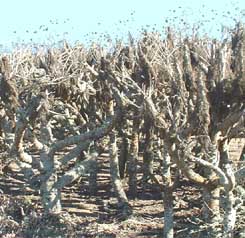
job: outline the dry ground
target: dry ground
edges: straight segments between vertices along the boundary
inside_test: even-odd
[[[163,226],[163,207],[161,193],[156,185],[150,184],[143,194],[140,183],[138,197],[134,200],[130,200],[130,204],[133,209],[133,213],[127,220],[122,214],[120,210],[117,206],[116,200],[112,196],[108,172],[108,156],[101,156],[99,160],[98,187],[98,193],[94,196],[90,196],[88,182],[86,178],[82,178],[63,190],[62,197],[63,212],[59,215],[47,216],[43,216],[40,204],[40,198],[37,192],[32,191],[26,184],[22,175],[17,172],[12,171],[8,171],[1,175],[0,180],[0,237],[28,237],[87,237],[100,238],[127,237],[129,238],[138,237],[142,238],[147,237],[161,237]],[[200,218],[201,210],[201,197],[199,189],[194,187],[185,180],[181,180],[180,188],[175,192],[175,237],[198,237],[199,231],[204,225]],[[238,233],[243,228],[241,223],[238,228]]]

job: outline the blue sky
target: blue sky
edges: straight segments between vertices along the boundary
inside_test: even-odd
[[[128,30],[134,34],[136,34],[142,26],[152,28],[162,29],[168,24],[175,24],[179,27],[181,21],[193,24],[199,21],[203,22],[205,31],[209,32],[213,34],[222,24],[226,25],[232,22],[231,18],[242,19],[244,22],[245,0],[194,0],[190,1],[184,0],[153,0],[149,1],[139,0],[123,0],[119,1],[115,0],[71,0],[67,1],[57,0],[9,0],[1,2],[1,8],[0,23],[1,35],[0,42],[4,47],[11,44],[11,42],[50,42],[60,40],[64,38],[74,41],[79,40],[83,42],[93,39],[100,40],[102,33],[109,34],[113,37],[121,37],[127,35]]]

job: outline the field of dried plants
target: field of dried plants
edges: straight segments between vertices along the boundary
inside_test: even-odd
[[[245,27],[241,24],[237,24],[226,39],[221,41],[195,35],[185,39],[171,29],[166,29],[166,36],[161,36],[159,32],[144,32],[138,41],[130,37],[128,44],[118,41],[110,51],[94,43],[89,49],[81,45],[71,46],[65,42],[62,48],[41,49],[34,51],[27,48],[14,51],[10,54],[1,56],[0,74],[0,237],[120,237],[153,237],[240,238],[245,237],[245,207],[244,168],[245,156]]]

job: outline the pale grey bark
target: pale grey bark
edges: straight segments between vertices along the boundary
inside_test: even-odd
[[[143,164],[143,172],[142,183],[143,189],[147,189],[146,188],[147,183],[153,174],[153,164],[154,156],[153,149],[154,135],[154,131],[153,122],[149,116],[146,116],[145,121],[144,127],[145,129],[145,141],[144,145]]]
[[[93,155],[87,155],[88,159],[81,161],[76,162],[75,166],[66,172],[60,177],[58,178],[57,172],[60,166],[65,164],[72,159],[78,156],[82,150],[87,148],[92,140],[98,139],[106,134],[108,130],[112,127],[112,124],[107,124],[88,132],[86,132],[77,138],[77,136],[68,138],[63,141],[52,144],[49,131],[47,127],[47,122],[42,128],[43,133],[42,134],[43,136],[42,141],[46,141],[49,145],[49,147],[44,148],[42,152],[41,158],[42,168],[44,176],[42,176],[41,190],[41,194],[44,208],[46,212],[59,212],[61,209],[60,203],[61,191],[62,188],[67,185],[74,181],[81,176],[86,175],[90,173],[96,173],[96,171],[92,171],[92,169],[95,169],[95,159],[97,155],[96,153]],[[80,141],[85,141],[80,143],[66,155],[60,160],[55,159],[54,150],[55,152],[58,148],[62,150],[61,145],[66,147],[68,143],[69,145],[74,142],[78,143]],[[92,192],[96,191],[95,190],[95,185],[96,181],[93,180],[93,185],[94,187]]]
[[[119,141],[120,141],[119,148],[120,153],[119,154],[119,168],[120,178],[123,179],[125,178],[127,171],[127,164],[129,157],[130,137],[131,123],[127,118],[128,115],[122,112],[121,111],[120,123],[117,124],[117,129]],[[115,93],[118,94],[118,101],[123,99],[120,99],[121,96],[118,91],[114,89]],[[120,106],[120,102],[118,102],[119,104]]]
[[[8,117],[4,108],[2,108],[0,110],[0,137],[1,143],[3,143],[6,148],[10,148],[12,145],[14,140],[13,125],[13,124]],[[2,107],[2,105],[0,106]]]
[[[109,152],[110,150],[110,173],[113,190],[117,199],[118,199],[119,205],[120,207],[128,206],[128,200],[125,192],[122,185],[119,172],[118,150],[117,145],[117,137],[116,132],[114,129],[110,134],[110,147]]]
[[[218,181],[214,188],[208,185],[204,186],[203,195],[204,204],[205,206],[203,210],[204,214],[204,217],[209,225],[206,236],[209,237],[214,238],[218,237],[233,238],[233,234],[235,226],[237,205],[235,203],[235,199],[233,194],[233,190],[235,186],[235,177],[231,163],[229,159],[228,150],[228,144],[226,140],[221,146],[221,154],[220,156],[222,164],[223,170],[217,165],[211,163],[200,158],[195,158],[196,162],[207,168],[218,176]],[[222,218],[218,212],[217,214],[217,209],[219,209],[220,203],[220,187],[224,188],[224,208],[225,212]],[[223,232],[218,228],[222,221],[224,227]]]
[[[54,172],[56,169],[54,158],[49,156],[48,153],[48,147],[45,145],[42,150],[40,157],[41,163],[42,163],[43,179],[41,182],[40,191],[41,196],[42,204],[46,213],[59,213],[61,210],[61,192],[59,188],[55,187],[56,181],[57,183],[57,177],[58,179],[57,173]]]
[[[40,115],[41,111],[46,110],[47,99],[45,93],[33,98],[25,111],[20,112],[19,120],[16,122],[15,137],[14,142],[12,148],[12,154],[13,154],[17,155],[20,160],[31,163],[33,161],[32,160],[31,156],[26,153],[25,154],[23,142],[25,131],[28,125],[36,123],[35,122],[36,118]]]
[[[23,139],[24,139],[25,132],[27,128],[30,124],[34,124],[36,119],[40,114],[43,110],[46,110],[46,103],[47,103],[46,99],[47,99],[45,94],[43,94],[36,97],[33,97],[30,103],[26,109],[25,111],[21,111],[18,120],[16,124],[14,141],[11,149],[10,156],[16,160],[16,164],[18,165],[20,169],[23,173],[27,180],[31,183],[32,180],[35,173],[32,167],[32,160],[33,162],[32,156],[25,152],[24,143]]]
[[[202,210],[205,221],[210,224],[209,231],[209,237],[217,237],[218,233],[216,232],[218,232],[214,224],[219,224],[221,216],[220,215],[220,187],[217,185],[213,186],[205,185],[204,184],[202,193],[203,195],[203,208]],[[204,171],[205,178],[209,178],[211,181],[216,175],[220,176],[220,180],[223,184],[227,184],[228,182],[223,172],[219,167],[219,154],[214,146],[209,147],[207,139],[204,139],[203,146],[205,149],[209,149],[208,153],[213,155],[204,159],[207,159],[205,160],[199,160],[199,158],[195,158],[196,163],[198,163],[203,166],[202,167]]]
[[[114,126],[118,119],[119,113],[116,112],[114,116],[99,127],[94,129],[91,131],[86,132],[80,135],[72,136],[60,141],[56,142],[51,145],[50,155],[54,155],[55,153],[56,152],[70,145],[72,145],[80,143],[82,141],[87,142],[85,141],[92,140],[96,140],[108,134]]]
[[[224,226],[223,237],[226,238],[233,238],[234,236],[234,231],[236,219],[236,215],[235,200],[234,196],[232,191],[226,191],[225,202],[225,207],[224,222]]]
[[[222,143],[221,149],[222,149],[221,153],[221,157],[223,165],[223,169],[227,178],[229,182],[227,186],[224,186],[225,194],[225,205],[224,224],[224,228],[223,237],[226,238],[233,238],[234,236],[234,232],[236,219],[236,215],[235,198],[233,194],[233,188],[234,190],[236,184],[235,175],[233,171],[232,164],[229,157],[229,149],[228,140],[226,140],[226,141]]]
[[[55,188],[60,189],[64,188],[67,185],[71,183],[77,179],[82,176],[88,175],[91,170],[91,165],[94,164],[93,158],[94,160],[95,158],[94,156],[98,156],[96,155],[93,156],[89,157],[89,158],[82,161],[77,162],[74,167],[73,167],[62,175],[57,181],[54,186]]]
[[[40,160],[41,166],[40,171],[43,176],[41,181],[40,190],[41,197],[42,203],[45,213],[59,213],[61,210],[61,189],[54,185],[57,183],[58,176],[56,172],[59,166],[56,159],[52,155],[51,157],[49,153],[52,136],[50,133],[49,123],[47,121],[46,114],[42,115],[41,126],[41,131],[40,140],[43,145],[43,147],[40,154]]]
[[[69,151],[69,153],[65,155],[64,156],[59,162],[63,165],[67,164],[70,161],[80,155],[81,151],[83,151],[87,149],[89,146],[90,142],[88,139],[88,141],[78,144],[76,147]]]
[[[119,148],[120,151],[119,156],[119,168],[120,178],[123,179],[125,178],[126,169],[126,165],[128,161],[129,157],[129,146],[130,141],[129,136],[129,131],[130,125],[129,120],[126,119],[124,115],[121,119],[121,123],[118,126],[118,138],[119,136],[121,140]]]
[[[135,199],[137,195],[137,165],[139,149],[139,120],[137,117],[133,122],[132,134],[131,137],[129,155],[128,169],[129,177],[129,192],[133,199]]]
[[[221,232],[219,228],[218,227],[220,223],[220,213],[219,209],[220,199],[220,188],[210,189],[206,187],[204,187],[202,192],[202,196],[203,204],[202,213],[204,220],[208,225],[206,232],[208,232],[206,234],[207,238],[215,238],[220,237]],[[217,213],[215,208],[218,208]]]
[[[168,150],[164,150],[163,155],[164,153],[163,160],[163,194],[164,214],[164,221],[163,238],[173,238],[174,236],[174,221],[173,202],[173,183],[171,177],[171,160],[170,156],[167,151]]]

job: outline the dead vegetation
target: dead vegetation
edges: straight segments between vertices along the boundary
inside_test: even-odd
[[[230,156],[230,141],[234,138],[244,138],[245,94],[245,33],[243,24],[238,24],[226,40],[220,41],[195,36],[183,39],[175,35],[171,29],[167,29],[165,38],[156,33],[144,33],[139,41],[135,42],[131,39],[128,45],[118,42],[110,52],[95,44],[89,50],[80,45],[72,47],[65,43],[63,49],[54,48],[33,53],[31,49],[20,50],[2,58],[0,67],[1,77],[0,85],[1,187],[1,236],[6,237],[162,237],[166,238],[177,237],[240,237],[244,229],[242,218],[244,211],[244,165],[242,161],[237,167],[237,160],[244,159],[244,153],[233,161]],[[63,211],[67,195],[72,202],[77,195],[80,206],[92,202],[88,216],[75,216]],[[26,196],[11,198],[7,194],[13,194],[12,187],[25,191]],[[38,198],[35,207],[30,193]],[[15,178],[10,187],[6,186],[6,181]],[[149,217],[143,215],[140,211],[149,212]],[[153,202],[148,209],[147,200]]]

